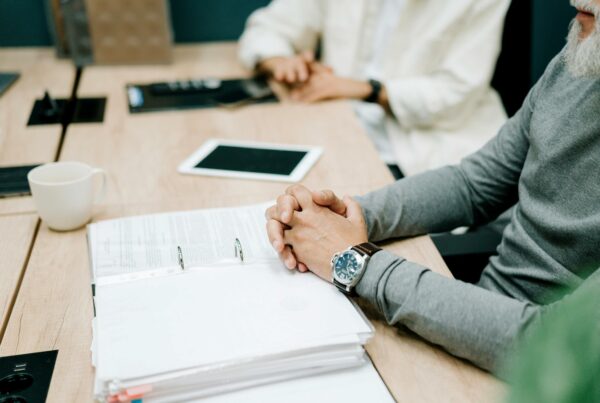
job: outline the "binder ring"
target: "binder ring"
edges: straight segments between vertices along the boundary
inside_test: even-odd
[[[182,271],[185,270],[185,265],[184,263],[182,250],[180,246],[177,246],[178,261],[179,265],[180,266]]]
[[[239,239],[240,238],[235,238],[234,243],[234,249],[235,257],[239,257],[241,262],[243,263],[244,261],[244,257],[243,252],[242,245]]]

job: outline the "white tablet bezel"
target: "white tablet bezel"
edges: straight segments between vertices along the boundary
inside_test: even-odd
[[[179,165],[178,172],[185,174],[250,179],[270,181],[293,182],[299,182],[316,162],[322,153],[322,148],[313,146],[302,146],[286,144],[266,143],[246,141],[236,141],[221,139],[209,139],[191,155]],[[282,175],[235,171],[222,170],[202,168],[197,168],[196,165],[216,148],[221,145],[274,150],[303,151],[307,154],[302,158],[293,171],[288,175]]]

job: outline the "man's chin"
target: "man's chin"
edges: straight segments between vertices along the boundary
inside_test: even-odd
[[[582,37],[582,24],[575,18],[571,24],[567,40],[567,46],[565,54],[565,59],[569,72],[576,77],[600,78],[600,27],[596,24],[595,29],[589,34]]]

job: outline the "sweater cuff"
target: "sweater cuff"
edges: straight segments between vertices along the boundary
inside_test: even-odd
[[[352,197],[361,207],[367,228],[367,233],[369,240],[373,239],[372,229],[373,227],[373,221],[369,212],[369,205],[367,199],[365,195],[360,195]]]
[[[374,305],[378,307],[377,300],[379,285],[383,277],[387,277],[393,269],[406,260],[387,251],[383,250],[374,254],[369,261],[365,272],[356,287],[356,291],[359,296],[366,299]]]
[[[389,307],[390,302],[402,306],[406,301],[414,296],[419,285],[419,280],[424,272],[430,272],[427,268],[386,251],[379,251],[370,260],[363,276],[356,287],[356,291],[359,296],[367,300],[386,316],[387,320],[392,324],[393,320]]]

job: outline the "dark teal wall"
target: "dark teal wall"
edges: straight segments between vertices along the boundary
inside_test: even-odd
[[[48,30],[44,4],[43,0],[0,0],[0,46],[46,46],[51,44],[50,34]]]
[[[268,3],[268,0],[170,0],[174,34],[176,42],[196,42],[222,40],[234,40],[241,34],[245,20],[251,11]],[[553,56],[563,47],[568,25],[574,14],[568,0],[512,0],[516,1],[533,1],[531,74],[532,82],[537,80]],[[49,45],[51,41],[47,26],[46,13],[44,0],[0,0],[0,46],[40,46]]]
[[[569,23],[575,15],[575,11],[570,5],[568,0],[533,0],[533,7],[532,36],[532,82],[535,82],[541,76],[550,60],[564,47]],[[512,0],[515,1],[524,1],[522,0]]]
[[[176,42],[196,42],[226,40],[236,40],[242,32],[247,17],[252,11],[269,3],[269,0],[170,0],[173,30]],[[0,46],[43,46],[52,44],[47,25],[45,0],[0,0]]]
[[[239,37],[249,14],[257,8],[267,5],[270,0],[215,0],[211,1],[203,0],[170,0],[172,23],[176,42],[193,42],[227,40],[234,40]]]

